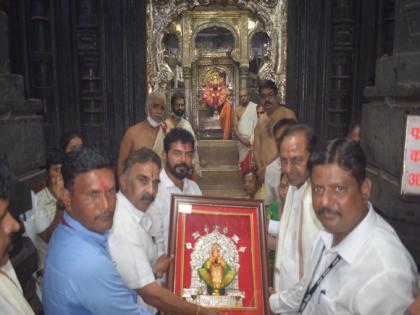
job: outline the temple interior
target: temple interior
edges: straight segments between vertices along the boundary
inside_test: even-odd
[[[14,188],[10,207],[16,218],[31,207],[31,191],[46,181],[46,150],[60,145],[60,136],[66,131],[77,130],[82,134],[86,144],[98,148],[116,161],[121,140],[127,127],[145,119],[145,102],[147,94],[156,90],[164,91],[168,101],[174,92],[185,93],[186,115],[195,132],[200,153],[207,161],[200,184],[205,196],[243,197],[234,133],[225,141],[218,121],[219,107],[230,94],[233,105],[238,104],[240,88],[248,88],[251,101],[259,103],[258,80],[273,80],[279,88],[279,101],[295,111],[299,121],[312,127],[320,142],[346,135],[352,121],[361,121],[361,143],[368,160],[367,174],[373,183],[371,201],[374,207],[394,227],[419,266],[420,260],[420,177],[413,184],[414,193],[404,193],[407,116],[420,116],[420,0],[176,0],[0,0],[0,148],[8,154],[12,169],[18,180]],[[32,275],[37,263],[34,247],[27,238],[16,236],[12,259],[28,300],[35,296]]]

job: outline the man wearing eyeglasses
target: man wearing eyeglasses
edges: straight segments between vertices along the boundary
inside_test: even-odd
[[[195,141],[191,133],[181,128],[173,128],[166,136],[164,140],[164,154],[165,166],[160,173],[160,181],[157,194],[155,200],[146,212],[152,218],[152,224],[150,230],[150,235],[154,238],[157,245],[159,255],[167,253],[168,247],[169,226],[170,216],[171,194],[200,195],[201,197],[202,193],[198,185],[193,181],[187,178],[192,166],[192,161],[195,145]]]
[[[254,151],[255,159],[258,170],[258,175],[261,180],[264,180],[265,171],[265,167],[278,157],[278,153],[274,137],[272,131],[273,127],[277,121],[286,118],[296,119],[295,113],[290,109],[280,104],[278,98],[278,89],[274,82],[270,81],[261,81],[259,86],[260,102],[263,106],[266,113],[260,116],[256,125],[254,135]]]
[[[276,292],[288,289],[301,279],[305,273],[305,268],[310,258],[314,241],[321,227],[320,223],[316,216],[312,207],[312,199],[311,186],[309,177],[308,162],[310,157],[315,148],[316,141],[315,136],[311,128],[305,125],[299,124],[288,126],[279,140],[279,152],[281,167],[281,171],[287,176],[289,183],[289,187],[280,223],[277,245],[274,273],[274,287]]]

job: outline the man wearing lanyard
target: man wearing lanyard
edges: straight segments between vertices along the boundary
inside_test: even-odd
[[[313,207],[324,228],[318,236],[308,270],[303,279],[288,290],[270,295],[270,307],[273,312],[284,314],[334,314],[395,315],[404,314],[414,298],[417,287],[416,278],[417,270],[412,258],[401,242],[393,228],[375,212],[368,200],[372,183],[366,177],[366,159],[359,143],[345,139],[331,140],[319,153],[312,156],[310,163]]]
[[[50,241],[44,270],[43,299],[44,310],[46,315],[52,315],[125,314],[135,315],[150,314],[136,303],[136,292],[127,288],[122,281],[111,260],[108,248],[108,230],[112,227],[116,201],[116,194],[114,170],[109,161],[94,150],[85,147],[71,152],[66,155],[62,168],[64,187],[63,201],[66,208],[63,219],[63,223],[58,226]]]

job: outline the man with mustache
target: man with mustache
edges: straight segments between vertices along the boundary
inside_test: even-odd
[[[118,314],[150,314],[136,303],[136,292],[130,289],[124,284],[112,262],[108,248],[108,231],[112,227],[116,201],[116,194],[114,170],[109,161],[97,152],[87,147],[82,148],[71,152],[65,156],[62,167],[62,173],[64,184],[63,202],[66,208],[62,223],[58,225],[49,244],[44,272],[43,291],[43,303],[45,314],[49,315]]]
[[[192,134],[195,140],[195,136],[194,131],[189,121],[184,118],[183,117],[185,113],[185,96],[182,94],[177,92],[172,95],[171,100],[171,108],[172,112],[169,118],[165,121],[168,127],[168,131],[175,127],[182,128],[186,130]],[[197,148],[195,148],[193,158],[193,163],[194,175],[197,175],[201,177],[201,169],[199,157]]]
[[[259,178],[264,182],[265,170],[266,166],[276,159],[278,154],[276,144],[272,130],[276,122],[285,118],[297,119],[295,114],[292,110],[285,106],[280,104],[278,98],[278,90],[276,84],[271,81],[264,80],[260,82],[259,87],[260,101],[266,113],[259,117],[255,128],[254,137],[254,154]]]
[[[164,140],[164,152],[165,166],[160,173],[160,180],[158,192],[155,200],[148,210],[148,213],[152,219],[152,225],[150,231],[150,235],[155,238],[158,248],[158,254],[166,253],[168,249],[168,243],[171,199],[171,194],[202,195],[200,188],[195,182],[188,179],[187,177],[192,166],[192,159],[195,146],[194,138],[189,132],[184,129],[178,128],[173,128],[167,135]]]
[[[305,268],[310,258],[314,240],[318,233],[321,226],[312,208],[311,189],[309,177],[308,162],[311,155],[315,148],[316,141],[315,136],[311,128],[305,125],[300,124],[296,124],[288,127],[279,139],[279,153],[282,173],[288,178],[289,186],[280,222],[274,270],[274,280],[273,282],[276,293],[289,288],[302,278],[305,273]]]
[[[153,92],[147,96],[145,107],[147,118],[143,121],[131,126],[125,133],[121,142],[117,166],[117,175],[119,176],[121,173],[123,163],[130,152],[140,148],[145,147],[152,149],[162,158],[163,156],[163,139],[167,131],[167,127],[164,121],[165,103],[165,95],[161,92]]]
[[[375,211],[369,201],[371,182],[366,176],[366,158],[360,146],[357,142],[342,138],[333,140],[326,144],[323,149],[311,158],[312,201],[315,212],[323,227],[316,240],[308,270],[303,279],[288,290],[277,293],[270,296],[270,307],[273,312],[284,314],[333,314],[348,315],[353,314],[376,315],[401,315],[406,313],[408,307],[415,298],[417,270],[415,263],[392,227],[380,216]]]
[[[19,224],[8,211],[10,190],[11,190],[12,179],[12,175],[10,171],[8,160],[4,154],[0,154],[0,308],[1,314],[14,314],[31,315],[35,314],[24,297],[22,289],[18,280],[14,269],[9,259],[9,253],[12,247],[11,239],[13,234],[19,230]]]
[[[162,277],[173,258],[164,254],[157,258],[157,253],[152,238],[148,233],[152,222],[145,212],[154,200],[158,190],[161,162],[159,156],[149,148],[142,148],[131,153],[124,162],[123,169],[120,179],[120,190],[117,195],[117,204],[114,216],[114,223],[109,238],[109,245],[111,256],[123,280],[128,287],[135,290],[139,296],[138,302],[146,307],[152,314],[156,313],[156,308],[166,313],[177,314],[218,314],[187,302],[159,285],[156,279]]]

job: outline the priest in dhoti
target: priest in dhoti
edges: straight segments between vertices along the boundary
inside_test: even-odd
[[[241,89],[239,93],[240,100],[240,104],[235,108],[234,115],[234,129],[235,133],[238,138],[239,162],[242,175],[247,170],[251,168],[252,164],[252,147],[253,141],[254,131],[257,121],[257,114],[256,109],[257,105],[250,101],[248,91],[247,89]]]

